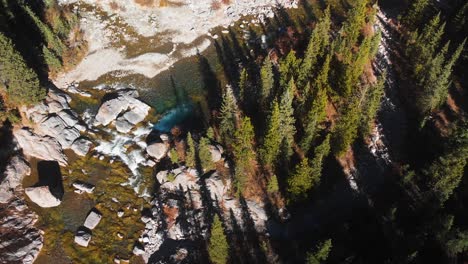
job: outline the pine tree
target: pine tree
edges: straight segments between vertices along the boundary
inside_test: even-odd
[[[437,81],[435,85],[434,98],[434,104],[437,108],[444,103],[447,99],[449,90],[449,87],[451,83],[450,79],[453,69],[463,50],[466,43],[466,38],[459,46],[454,53],[449,61],[445,64]]]
[[[324,55],[330,41],[330,37],[329,34],[331,25],[330,10],[329,6],[326,10],[324,15],[312,33],[310,38],[309,43],[302,62],[301,66],[299,70],[298,82],[298,86],[302,88],[305,86],[312,74],[319,58]]]
[[[312,175],[311,173],[310,178],[310,179],[314,184],[318,184],[320,181],[322,172],[323,162],[325,158],[329,155],[330,151],[330,135],[327,135],[324,141],[315,149],[314,153],[314,157],[311,162]]]
[[[459,184],[463,176],[465,168],[468,162],[468,133],[467,124],[462,124],[455,133],[451,137],[445,154],[434,161],[428,169],[424,171],[424,175],[429,178],[429,186],[442,204],[450,197],[454,190]]]
[[[236,168],[235,169],[235,173],[236,183],[238,191],[242,191],[245,187],[248,174],[251,172],[251,163],[255,158],[254,145],[254,136],[255,138],[254,130],[249,117],[245,117],[241,120],[239,128],[235,131],[233,148],[233,152],[235,159]]]
[[[262,102],[267,102],[270,97],[274,87],[274,80],[273,65],[271,61],[269,56],[267,55],[264,62],[263,66],[261,68],[260,74],[262,87],[261,92],[261,97],[260,97]]]
[[[291,50],[286,57],[280,61],[279,72],[280,70],[280,86],[283,90],[285,86],[286,88],[287,86],[289,81],[297,75],[299,62],[296,56],[296,52],[293,50]]]
[[[345,108],[334,129],[333,136],[333,153],[338,156],[345,154],[348,149],[357,137],[357,132],[359,124],[360,113],[360,108],[358,102],[354,98],[355,102],[352,102]]]
[[[370,86],[365,96],[365,101],[363,102],[361,120],[360,130],[360,134],[364,137],[370,134],[372,129],[373,124],[380,106],[380,103],[384,94],[384,88],[385,84],[386,74],[382,74],[384,75],[380,76],[376,84]]]
[[[303,151],[306,153],[308,152],[314,140],[318,135],[319,130],[321,129],[322,123],[326,119],[326,115],[327,95],[326,90],[323,88],[318,89],[307,114],[306,119],[304,122],[305,125],[304,130],[304,136],[300,144]]]
[[[318,246],[315,252],[311,253],[308,253],[307,256],[306,263],[309,264],[320,264],[324,263],[327,259],[332,248],[332,243],[331,239],[329,239],[319,245]]]
[[[268,182],[267,188],[267,192],[271,194],[271,193],[275,193],[279,191],[279,185],[278,180],[276,175],[272,175]]]
[[[26,13],[28,14],[35,24],[40,32],[42,36],[47,44],[47,48],[53,50],[58,57],[61,57],[66,48],[65,46],[54,32],[50,29],[48,25],[41,21],[39,17],[26,5],[21,5]]]
[[[427,0],[414,0],[412,4],[408,9],[407,13],[402,20],[403,25],[404,24],[411,29],[415,29],[415,27],[421,23],[424,15],[429,5],[429,1]]]
[[[248,84],[248,80],[249,76],[247,71],[246,68],[243,68],[241,72],[238,86],[239,88],[239,94],[238,98],[244,103],[245,106],[246,98],[245,96],[246,94]]]
[[[226,144],[230,144],[232,139],[234,135],[234,131],[236,130],[238,115],[238,107],[236,99],[230,86],[227,86],[225,92],[223,96],[221,108],[220,113],[220,123],[219,127],[221,136],[225,141]]]
[[[26,65],[26,63],[21,55],[16,50],[11,40],[1,33],[0,34],[0,88],[6,92],[6,96],[5,101],[9,107],[13,107],[21,105],[28,105],[36,103],[45,97],[45,90],[40,86],[38,77],[36,73]]]
[[[300,200],[306,197],[308,191],[312,188],[314,183],[311,181],[310,176],[312,174],[312,170],[310,166],[309,167],[309,162],[307,158],[304,158],[300,163],[296,165],[294,172],[287,181],[287,191],[290,195],[292,201]]]
[[[212,160],[210,149],[210,142],[208,138],[204,137],[202,137],[199,142],[198,146],[198,150],[200,162],[203,169],[207,171],[215,168],[214,164]]]
[[[174,164],[178,164],[179,162],[179,156],[177,150],[174,148],[172,148],[169,153],[170,158],[172,163]]]
[[[296,89],[294,79],[291,78],[287,87],[284,91],[281,97],[280,102],[280,128],[279,132],[283,136],[282,147],[283,157],[288,158],[292,155],[292,149],[294,142],[294,137],[296,132],[295,123],[293,103],[294,93]]]
[[[266,134],[263,141],[263,145],[260,151],[260,156],[262,160],[263,164],[273,166],[279,153],[281,143],[283,135],[279,133],[281,126],[281,117],[279,105],[276,99],[272,104],[269,117],[267,123],[267,129]]]
[[[357,42],[360,35],[361,30],[365,22],[366,14],[367,0],[359,0],[354,7],[350,10],[348,14],[348,18],[345,22],[340,32],[340,38],[338,48],[338,52],[343,58],[343,62],[346,64],[350,63],[348,59],[350,58],[349,56],[352,49]]]
[[[196,153],[195,144],[192,136],[190,132],[187,135],[187,145],[185,158],[185,162],[188,167],[190,167],[194,168],[196,164]]]
[[[227,263],[228,259],[229,251],[229,247],[225,233],[222,224],[218,215],[215,215],[213,221],[211,228],[211,235],[208,244],[208,251],[210,258],[211,262],[215,264],[223,264]]]

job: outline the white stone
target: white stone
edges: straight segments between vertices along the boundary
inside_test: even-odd
[[[35,203],[44,208],[55,207],[61,204],[61,200],[54,196],[50,191],[49,187],[47,186],[41,186],[37,187],[30,187],[25,189],[25,192],[28,197]]]
[[[87,217],[84,223],[84,226],[92,230],[93,229],[98,225],[102,217],[102,215],[94,210],[92,210]]]

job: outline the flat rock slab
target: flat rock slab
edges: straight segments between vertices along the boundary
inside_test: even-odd
[[[82,228],[79,228],[75,235],[74,242],[79,245],[83,247],[87,247],[90,241],[92,236],[90,231],[85,229],[85,228],[80,227]]]
[[[41,186],[37,187],[30,187],[25,189],[25,192],[28,197],[35,203],[44,208],[55,207],[61,204],[61,200],[54,196],[51,192],[49,188],[49,186]]]
[[[84,225],[86,228],[93,229],[98,225],[102,217],[102,216],[97,210],[93,209],[89,214],[86,219]]]
[[[92,193],[94,191],[95,187],[95,186],[89,183],[88,183],[81,181],[75,181],[72,185],[75,189],[88,193]]]

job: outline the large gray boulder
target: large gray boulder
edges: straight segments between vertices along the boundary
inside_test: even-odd
[[[35,203],[41,207],[46,208],[55,207],[61,204],[61,200],[59,199],[51,193],[49,186],[40,186],[36,187],[30,187],[25,189],[25,192],[28,197]]]
[[[15,129],[13,133],[20,147],[22,148],[25,155],[35,157],[42,160],[49,160],[56,161],[62,166],[67,166],[67,158],[63,152],[62,147],[59,142],[55,139],[51,137],[47,136],[40,136],[34,133],[27,129]]]
[[[45,136],[46,135],[56,138],[63,148],[70,148],[72,144],[76,139],[80,137],[80,131],[77,129],[68,125],[64,120],[57,115],[51,115],[45,120],[38,124],[37,129],[36,129],[38,133]]]
[[[157,160],[159,160],[163,158],[167,153],[169,149],[169,145],[167,143],[161,142],[157,142],[155,143],[150,144],[152,145],[147,146],[146,151],[148,154],[149,155]]]
[[[32,172],[28,164],[22,157],[18,156],[14,156],[10,161],[5,171],[3,180],[0,183],[0,203],[6,203],[14,197],[14,193],[17,188],[21,188],[21,184],[23,180],[24,176],[28,175]]]
[[[124,125],[128,126],[130,124],[134,126],[144,120],[149,113],[150,107],[137,99],[138,95],[137,90],[123,90],[116,93],[114,93],[112,98],[106,101],[101,105],[95,118],[95,125],[101,125],[105,126],[109,125],[112,121],[116,120],[119,115],[121,115],[120,122],[119,126],[122,131],[123,127],[123,121],[127,121],[128,123]]]
[[[84,224],[85,227],[91,230],[95,228],[99,223],[102,217],[102,215],[96,210],[92,210],[87,217]]]
[[[77,155],[82,156],[86,156],[93,144],[91,141],[85,138],[77,138],[79,139],[75,140],[71,146],[71,148]]]

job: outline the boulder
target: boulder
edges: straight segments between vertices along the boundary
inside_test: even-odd
[[[121,117],[121,122],[124,120],[133,126],[139,123],[145,119],[149,112],[151,108],[147,105],[137,99],[138,93],[136,90],[126,89],[110,95],[111,99],[109,99],[102,104],[99,109],[95,119],[95,125],[102,125],[106,126],[113,121],[117,119],[117,117],[123,113]],[[122,129],[123,128],[121,123],[120,125]]]
[[[77,155],[82,156],[86,156],[93,144],[89,139],[85,138],[77,138],[79,139],[75,140],[71,146],[71,148]]]
[[[94,191],[95,187],[94,185],[81,181],[75,181],[72,185],[75,189],[88,193],[92,193]]]
[[[135,245],[133,249],[133,254],[138,255],[136,256],[143,255],[145,252],[144,247],[140,244],[139,243],[135,244]]]
[[[49,188],[49,186],[41,186],[37,187],[30,187],[25,189],[25,192],[28,197],[35,203],[44,208],[55,207],[61,204],[61,200],[54,196],[51,192]]]
[[[123,118],[121,117],[119,117],[115,122],[115,124],[117,131],[124,134],[130,132],[133,127],[133,124],[132,124]]]
[[[85,229],[86,228],[79,228],[76,233],[75,235],[74,242],[83,247],[87,247],[91,239],[91,235],[90,231]]]
[[[161,142],[155,142],[157,143],[153,143],[146,148],[146,152],[152,157],[158,160],[162,159],[166,155],[169,148],[168,144]]]
[[[58,142],[57,140],[51,137],[47,136],[42,137],[34,133],[27,129],[16,129],[13,133],[20,147],[22,148],[25,155],[32,156],[42,160],[53,160],[58,162],[62,166],[67,166],[67,159],[65,155],[62,150],[62,146]]]
[[[230,179],[225,179],[226,183],[223,183],[223,181],[217,172],[214,172],[210,177],[205,180],[206,185],[210,193],[211,199],[214,201],[219,201],[223,200],[225,195],[228,193],[230,184]]]
[[[91,230],[95,228],[99,223],[102,217],[102,215],[97,210],[93,209],[89,214],[86,219],[84,225],[84,227],[88,228]]]
[[[211,154],[212,160],[213,162],[217,162],[221,160],[222,158],[222,148],[218,148],[218,146],[210,145],[209,148],[209,150]]]
[[[37,131],[40,135],[49,136],[56,138],[63,148],[69,148],[76,139],[80,137],[80,132],[75,128],[68,125],[62,118],[57,115],[51,115],[45,120],[38,124]]]
[[[14,156],[9,162],[5,170],[3,179],[0,183],[0,203],[7,203],[12,197],[13,199],[15,189],[21,186],[24,176],[28,175],[32,172],[28,164],[22,157],[18,156]]]

